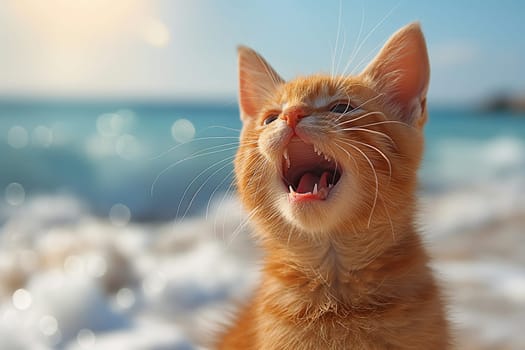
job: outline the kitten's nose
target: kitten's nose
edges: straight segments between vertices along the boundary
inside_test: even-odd
[[[281,119],[285,120],[289,126],[293,129],[297,126],[296,125],[300,119],[308,115],[309,113],[308,109],[302,106],[293,106],[295,107],[290,107],[283,111],[281,115]]]

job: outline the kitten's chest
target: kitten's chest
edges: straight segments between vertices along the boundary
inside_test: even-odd
[[[299,349],[303,350],[316,349],[373,349],[377,348],[370,342],[371,335],[377,331],[371,313],[376,313],[378,309],[351,307],[341,301],[341,297],[334,294],[332,289],[322,286],[318,286],[309,291],[305,289],[300,292],[283,289],[279,293],[267,298],[260,304],[258,324],[259,341],[264,345],[264,349]]]
[[[260,327],[259,338],[265,349],[299,349],[303,350],[334,349],[377,349],[382,348],[377,346],[373,343],[371,335],[375,331],[370,324],[349,315],[344,317],[335,313],[330,310],[325,312],[323,316],[313,320],[305,318],[297,322],[284,320],[278,317],[267,317],[259,323]]]

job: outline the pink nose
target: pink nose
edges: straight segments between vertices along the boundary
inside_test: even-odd
[[[301,106],[295,106],[293,107],[287,108],[281,115],[281,119],[285,120],[289,126],[293,129],[295,128],[299,120],[309,114],[308,110],[305,107]]]

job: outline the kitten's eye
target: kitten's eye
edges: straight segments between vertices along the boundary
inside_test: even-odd
[[[268,125],[269,124],[277,119],[278,119],[278,115],[276,114],[270,114],[272,115],[268,115],[264,120],[263,123],[264,125]]]
[[[354,110],[355,108],[349,104],[347,103],[339,103],[331,107],[330,111],[334,113],[337,113],[341,114],[350,112]]]

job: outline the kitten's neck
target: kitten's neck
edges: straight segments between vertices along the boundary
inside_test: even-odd
[[[406,289],[414,288],[406,280],[417,277],[424,280],[427,275],[431,284],[432,278],[426,265],[428,258],[412,225],[408,224],[403,227],[397,227],[398,237],[392,236],[392,226],[376,227],[360,232],[335,233],[330,235],[330,239],[322,241],[312,241],[298,235],[286,242],[272,242],[268,248],[264,273],[268,279],[275,283],[268,284],[281,286],[274,292],[282,293],[285,289],[291,298],[274,298],[289,304],[289,308],[301,308],[296,299],[301,300],[315,313],[316,306],[327,311],[332,309],[341,311],[347,309],[366,308],[381,301],[385,302],[399,296],[410,294]],[[381,245],[368,243],[380,238],[390,237],[391,241]],[[272,293],[271,288],[267,293]]]

